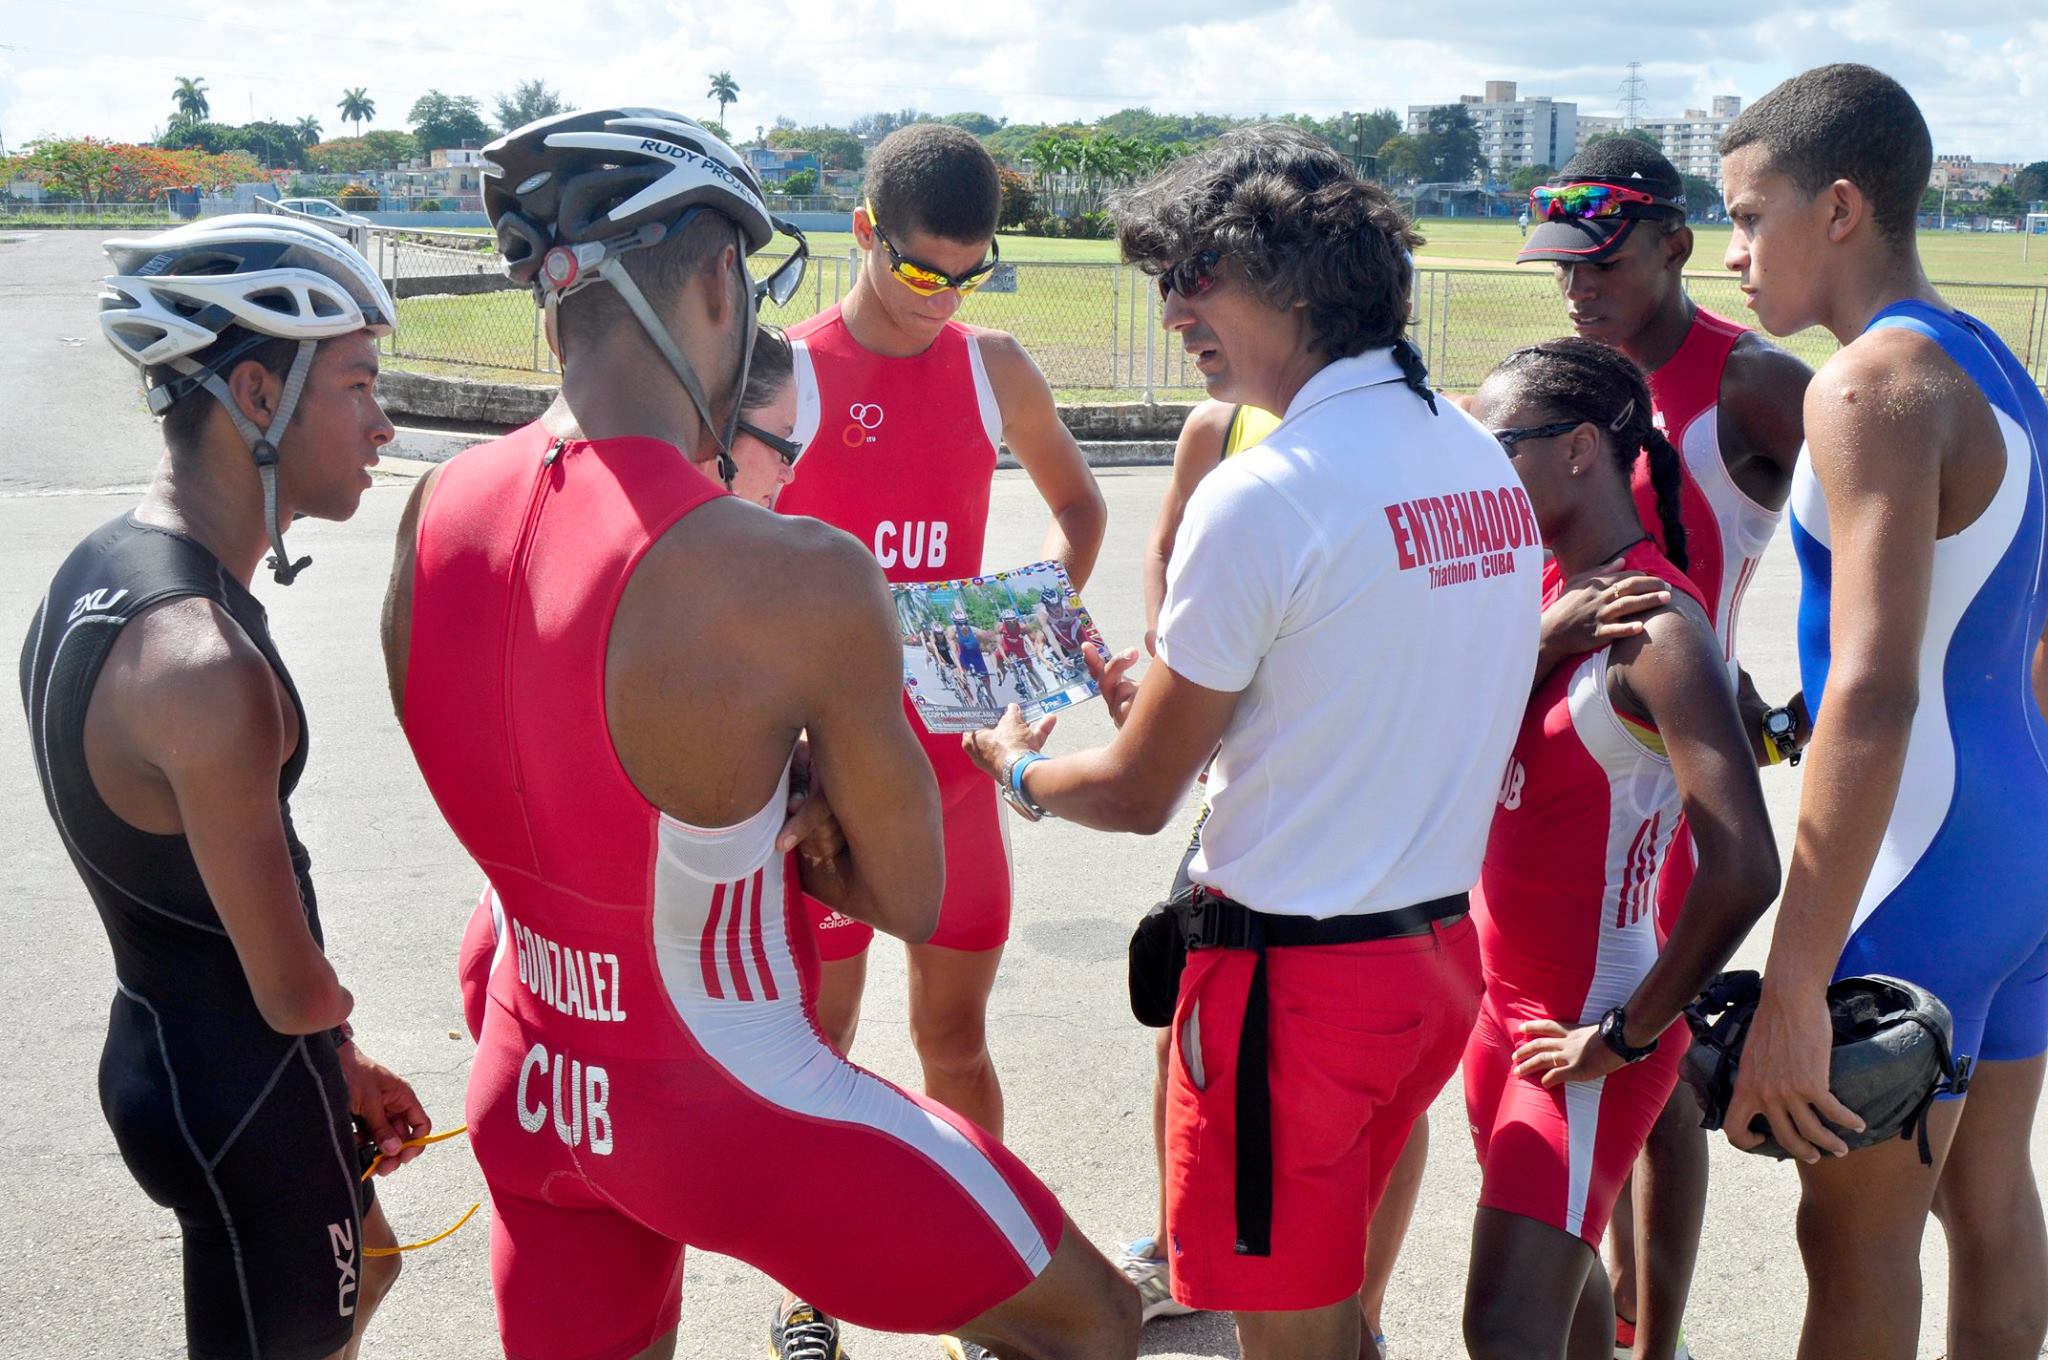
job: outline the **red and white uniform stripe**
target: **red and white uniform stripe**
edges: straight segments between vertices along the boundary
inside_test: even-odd
[[[403,724],[436,803],[490,881],[464,944],[465,1009],[480,1037],[467,1100],[472,1142],[494,1203],[493,1274],[503,1343],[511,1356],[632,1355],[675,1324],[685,1243],[744,1259],[833,1313],[887,1331],[954,1329],[1027,1285],[1048,1262],[1063,1221],[1056,1200],[999,1143],[963,1119],[852,1066],[826,1044],[815,1023],[816,956],[788,858],[773,851],[788,793],[788,772],[761,810],[736,827],[701,829],[664,814],[637,791],[615,756],[605,710],[604,659],[616,604],[642,552],[682,518],[723,494],[668,445],[635,437],[557,446],[533,425],[448,463],[421,518]],[[842,1225],[831,1233],[790,1233],[787,1224],[827,1201]]]
[[[1510,1074],[1522,1022],[1550,1018],[1571,1027],[1595,1023],[1607,1010],[1626,1001],[1657,957],[1663,939],[1656,910],[1658,879],[1681,812],[1676,780],[1654,732],[1620,713],[1609,699],[1608,648],[1562,663],[1532,696],[1502,788],[1473,905],[1488,990],[1464,1063],[1468,1108],[1484,1173],[1481,1204],[1545,1221],[1597,1245],[1626,1172],[1673,1087],[1683,1041],[1669,1037],[1652,1058],[1604,1078],[1551,1091]],[[1697,600],[1699,592],[1647,541],[1625,554],[1625,569],[1662,578]],[[1562,592],[1555,566],[1546,569],[1545,604]]]

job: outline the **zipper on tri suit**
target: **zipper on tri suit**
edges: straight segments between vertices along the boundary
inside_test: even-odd
[[[511,559],[512,589],[508,593],[508,603],[519,605],[525,596],[525,572],[554,467],[568,441],[555,437],[549,443],[541,458]],[[515,793],[519,794],[523,813],[523,769],[511,720],[513,693],[511,656],[513,637],[512,629],[508,625],[501,643],[500,671],[504,690],[501,700],[501,710],[504,716],[504,741],[508,756],[509,771]],[[528,832],[531,841],[532,831],[529,825]]]

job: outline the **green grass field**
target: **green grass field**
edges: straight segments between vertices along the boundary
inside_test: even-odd
[[[1064,401],[1130,400],[1146,388],[1148,337],[1153,394],[1165,399],[1199,394],[1177,343],[1157,330],[1146,305],[1154,284],[1132,270],[1115,268],[1116,244],[1004,235],[1000,240],[1004,260],[1019,265],[1015,293],[979,292],[969,296],[959,316],[971,323],[1009,331],[1031,352]],[[1563,331],[1562,311],[1548,269],[1512,263],[1522,237],[1512,222],[1429,218],[1418,225],[1428,241],[1419,253],[1415,337],[1440,385],[1469,390],[1504,353]],[[2048,385],[2048,236],[2023,243],[2018,234],[1923,233],[1922,258],[1949,300],[1992,325]],[[400,367],[462,373],[483,367],[533,372],[536,351],[533,307],[525,292],[507,292],[475,297],[421,297],[402,301],[393,361]],[[791,325],[836,302],[852,281],[850,233],[811,235],[812,266],[798,297],[769,319]],[[1691,291],[1705,306],[1738,318],[1746,316],[1733,276],[1720,267],[1728,229],[1698,227]],[[1816,329],[1782,342],[1811,364],[1822,363],[1835,347],[1832,338]]]

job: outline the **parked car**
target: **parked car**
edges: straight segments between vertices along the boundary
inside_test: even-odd
[[[2012,221],[2003,219],[1994,219],[1989,226],[1989,230],[1995,233],[2010,233],[2016,230]]]
[[[367,218],[346,212],[329,199],[308,197],[283,198],[276,205],[279,209],[345,225],[365,227],[371,225]]]

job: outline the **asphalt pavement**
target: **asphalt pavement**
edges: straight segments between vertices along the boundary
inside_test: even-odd
[[[8,1186],[0,1195],[0,1358],[182,1355],[177,1227],[128,1178],[97,1107],[95,1075],[113,983],[105,938],[42,805],[21,721],[0,721],[0,824],[16,828],[16,850],[0,862],[0,1015],[0,1127]],[[377,651],[376,619],[408,477],[382,476],[351,523],[300,525],[291,542],[316,563],[290,590],[255,584],[308,708],[312,758],[293,807],[313,860],[331,952],[358,1001],[354,1020],[364,1049],[412,1078],[439,1124],[459,1122],[471,1046],[461,1025],[453,959],[480,877],[436,815],[393,717]],[[1150,1231],[1155,1195],[1149,1133],[1150,1034],[1131,1021],[1124,997],[1124,947],[1133,919],[1163,894],[1185,841],[1186,817],[1155,838],[1112,836],[1057,823],[1015,827],[1016,924],[991,1006],[991,1041],[1007,1095],[1009,1144],[1053,1187],[1084,1231],[1102,1245]],[[156,437],[129,368],[99,340],[92,317],[97,234],[54,232],[0,244],[0,402],[17,434],[0,459],[0,622],[24,631],[48,577],[79,536],[130,506],[155,461]],[[1708,1219],[1687,1333],[1702,1360],[1768,1360],[1794,1353],[1804,1292],[1792,1230],[1798,1185],[1792,1167],[1737,1154],[1716,1138]],[[1399,1360],[1446,1360],[1464,1354],[1458,1330],[1477,1177],[1455,1080],[1433,1112],[1434,1141],[1417,1220],[1393,1281],[1384,1321]],[[450,1240],[407,1257],[405,1275],[370,1333],[366,1357],[454,1357],[497,1355],[489,1288],[487,1210]],[[695,1252],[688,1263],[679,1354],[708,1360],[761,1355],[776,1286],[736,1261]],[[1162,469],[1104,471],[1109,539],[1084,598],[1113,646],[1135,643],[1143,625],[1137,573],[1145,533],[1166,480]],[[401,1238],[431,1236],[482,1196],[481,1178],[462,1141],[440,1145],[379,1189]],[[1745,654],[1767,696],[1792,690],[1795,575],[1788,546],[1772,548],[1744,609]],[[914,1085],[917,1071],[904,1027],[903,953],[883,941],[876,948],[856,1059],[893,1079]],[[1021,564],[1035,556],[1047,513],[1022,474],[998,475],[986,565]],[[1162,1357],[1235,1356],[1226,1319],[1199,1315],[1149,1326],[1142,1353]],[[1938,1233],[1928,1234],[1922,1356],[1939,1355],[1946,1264]],[[850,1350],[862,1360],[938,1357],[934,1340],[852,1334]],[[1801,774],[1780,766],[1763,777],[1785,859]],[[1062,715],[1056,751],[1102,742],[1110,731],[1098,703]],[[859,1235],[822,1202],[786,1231]],[[1371,833],[1349,808],[1323,809],[1333,839]],[[1769,917],[1738,960],[1760,967]],[[1390,762],[1427,759],[1427,740],[1387,754]],[[1360,703],[1370,702],[1371,672],[1356,677]]]

